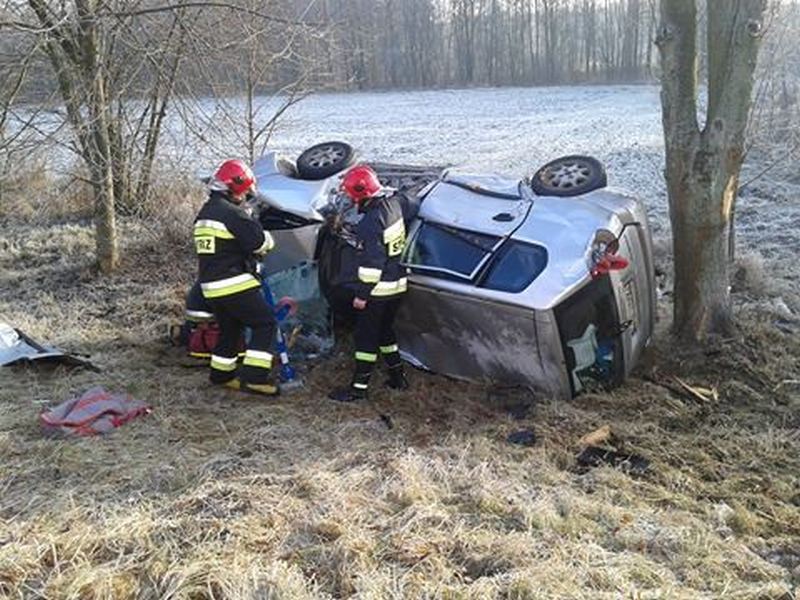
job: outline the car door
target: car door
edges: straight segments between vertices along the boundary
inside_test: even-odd
[[[539,342],[541,330],[552,336],[555,329],[551,314],[540,314],[519,303],[518,293],[530,285],[546,265],[547,255],[544,248],[495,235],[470,231],[421,219],[412,230],[405,260],[412,273],[408,295],[397,321],[400,346],[405,358],[419,367],[458,378],[537,387],[550,392],[558,392],[562,383],[560,357],[542,356]]]

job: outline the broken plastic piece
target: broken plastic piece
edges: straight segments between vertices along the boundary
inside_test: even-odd
[[[16,329],[5,323],[0,322],[0,366],[9,366],[22,363],[32,363],[37,362],[56,363],[71,366],[81,366],[97,372],[101,371],[89,361],[79,357],[65,353],[58,349],[40,344],[20,330]]]
[[[598,348],[598,344],[596,336],[597,327],[593,324],[589,324],[581,337],[571,340],[566,344],[572,349],[575,360],[575,367],[572,371],[573,384],[576,393],[583,389],[583,385],[577,373],[595,364],[597,357],[596,353]]]

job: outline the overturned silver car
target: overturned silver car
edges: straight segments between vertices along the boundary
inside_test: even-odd
[[[522,180],[492,175],[471,175],[447,169],[373,164],[385,184],[396,187],[404,200],[409,236],[403,259],[410,271],[408,294],[396,323],[403,357],[414,366],[448,376],[512,386],[526,386],[550,395],[569,397],[586,389],[619,384],[635,365],[654,330],[655,292],[651,237],[644,208],[632,195],[606,188],[603,166],[588,157],[567,157],[547,164],[531,178]],[[270,152],[254,164],[260,197],[266,206],[259,219],[276,239],[276,251],[265,260],[266,271],[271,274],[308,260],[319,264],[320,286],[334,308],[338,308],[337,291],[347,286],[347,261],[358,252],[347,234],[357,215],[339,195],[339,173],[353,162],[351,149],[338,141],[309,148],[295,163]]]

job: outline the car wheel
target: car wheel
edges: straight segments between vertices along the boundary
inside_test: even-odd
[[[558,158],[541,167],[533,176],[530,183],[532,189],[537,195],[567,197],[579,195],[607,186],[607,176],[603,166],[596,158],[585,156],[576,155]]]
[[[332,141],[315,145],[302,152],[296,162],[298,172],[301,178],[313,180],[324,179],[333,175],[352,165],[355,159],[355,152],[349,144],[338,141]]]

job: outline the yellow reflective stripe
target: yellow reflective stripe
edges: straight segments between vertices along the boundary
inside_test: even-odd
[[[231,358],[212,355],[210,365],[212,369],[228,372],[235,370],[237,365],[237,358],[235,357]]]
[[[222,222],[217,220],[209,219],[198,219],[195,223],[195,227],[205,227],[222,231],[227,232],[229,231],[226,225]]]
[[[224,239],[234,239],[234,236],[223,222],[207,219],[202,219],[195,222],[194,227],[194,236],[209,236],[218,237]]]
[[[402,236],[403,238],[405,235],[405,228],[404,223],[402,218],[393,224],[385,229],[383,233],[384,243],[388,244],[397,238]]]
[[[358,271],[359,281],[366,283],[375,283],[379,282],[382,274],[382,270],[381,269],[365,267],[359,267]]]
[[[228,232],[225,232],[215,229],[199,227],[195,227],[194,232],[194,237],[207,237],[209,236],[224,239],[234,239],[234,235]]]
[[[263,351],[251,349],[247,349],[244,355],[247,357],[256,358],[266,360],[272,360],[272,354],[266,351]]]
[[[379,281],[373,288],[371,294],[373,296],[388,296],[402,293],[407,291],[407,278],[403,277],[396,281]]]
[[[397,344],[394,344],[386,346],[381,346],[380,349],[381,353],[387,354],[390,353],[398,352],[399,348]]]
[[[229,286],[245,282],[254,281],[256,280],[250,273],[243,273],[238,275],[220,280],[200,283],[203,291],[210,290],[208,291],[229,287]]]
[[[274,239],[268,231],[264,231],[264,235],[265,239],[264,243],[254,252],[257,254],[263,254],[273,249],[275,245]]]
[[[271,369],[272,365],[272,359],[263,359],[246,356],[243,361],[243,365],[246,366],[257,367],[267,369]]]
[[[260,283],[251,274],[243,274],[237,276],[212,282],[201,283],[202,292],[205,298],[215,298],[229,295],[254,288],[259,287]]]
[[[378,355],[375,353],[370,353],[357,351],[355,354],[355,359],[360,361],[373,363],[377,361]]]
[[[234,294],[251,289],[259,287],[259,283],[253,279],[252,281],[234,285],[228,287],[215,290],[203,290],[204,297],[209,298],[216,298]]]
[[[264,368],[269,370],[272,366],[273,357],[269,352],[249,349],[245,353],[243,365]]]

